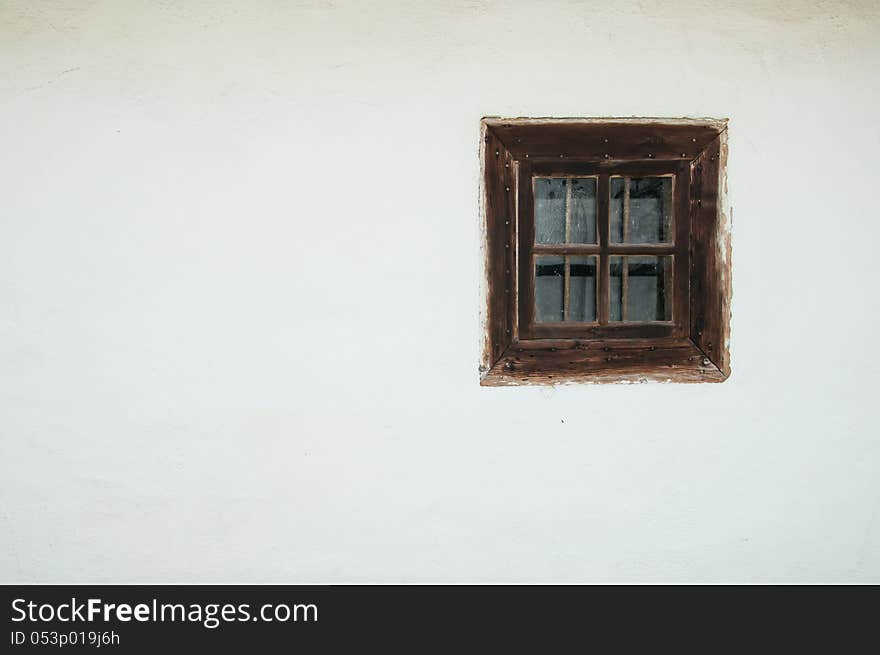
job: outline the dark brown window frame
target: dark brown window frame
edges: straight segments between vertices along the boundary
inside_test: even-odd
[[[481,384],[489,386],[575,382],[634,382],[638,381],[719,382],[729,377],[730,259],[729,215],[725,210],[726,120],[704,119],[512,119],[486,118],[482,120],[483,200],[487,293]],[[598,272],[597,323],[534,324],[533,254],[551,254],[595,255],[602,264]],[[671,244],[618,244],[609,242],[609,179],[613,176],[674,175],[674,236]],[[608,323],[609,256],[617,254],[667,254],[673,256],[673,304],[671,321],[643,323]],[[597,244],[534,245],[533,176],[598,176]]]

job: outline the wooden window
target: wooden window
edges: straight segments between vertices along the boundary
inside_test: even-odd
[[[569,119],[483,119],[484,215],[487,293],[482,385],[499,385],[570,382],[661,381],[689,382],[722,381],[729,375],[730,244],[727,217],[723,210],[726,151],[726,120]]]

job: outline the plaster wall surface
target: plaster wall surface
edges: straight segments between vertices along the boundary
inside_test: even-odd
[[[4,582],[398,582],[765,582],[880,581],[880,446],[876,402],[879,222],[877,201],[879,13],[875,2],[334,2],[83,0],[0,3],[0,580]],[[477,384],[480,343],[479,121],[482,116],[729,116],[729,202],[733,211],[732,376],[725,384],[482,388]]]

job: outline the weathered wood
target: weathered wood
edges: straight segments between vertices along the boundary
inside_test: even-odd
[[[680,331],[677,325],[672,322],[610,322],[606,324],[596,323],[591,324],[577,323],[534,323],[528,331],[522,332],[530,339],[545,339],[564,338],[573,339],[577,338],[600,339],[633,338],[660,338],[676,336]]]
[[[482,382],[486,386],[505,386],[529,384],[562,384],[572,382],[629,382],[652,381],[677,382],[715,382],[724,380],[721,372],[708,361],[691,339],[662,339],[517,341],[512,344]]]
[[[690,160],[636,161],[583,161],[566,158],[562,159],[558,158],[550,159],[529,158],[518,161],[528,161],[533,175],[544,177],[559,177],[609,175],[625,175],[633,177],[672,175],[678,172],[682,165],[690,164]]]
[[[682,163],[673,182],[673,203],[674,207],[672,228],[674,233],[675,247],[673,266],[673,319],[678,327],[676,335],[682,337],[689,335],[690,331],[690,262],[691,264],[689,205],[691,190],[690,167],[689,163]]]
[[[688,237],[690,226],[688,211],[688,196],[690,185],[688,162],[616,162],[612,164],[575,162],[539,162],[528,160],[520,170],[519,229],[519,262],[532,261],[533,254],[599,254],[597,282],[597,324],[571,323],[534,323],[534,267],[521,267],[519,274],[519,291],[520,307],[518,336],[522,339],[539,339],[569,337],[608,338],[630,337],[639,338],[682,337],[689,334],[688,275]],[[595,173],[599,170],[597,188],[597,224],[598,244],[534,244],[534,200],[532,192],[532,178],[549,174],[561,177]],[[616,244],[610,242],[610,179],[612,175],[631,177],[668,175],[673,181],[673,242],[658,244]],[[672,321],[628,322],[624,313],[622,322],[609,322],[610,293],[609,256],[616,255],[673,255],[674,274],[669,289],[672,305]]]
[[[581,255],[594,255],[600,253],[600,246],[595,244],[533,244],[532,249],[532,254]]]
[[[486,320],[482,367],[487,370],[495,363],[505,350],[513,337],[513,315],[510,299],[513,293],[515,216],[513,171],[514,161],[507,150],[491,131],[484,127],[482,140],[484,182],[483,186],[484,254],[487,279]]]
[[[487,119],[488,125],[516,159],[542,157],[573,158],[597,161],[612,160],[633,160],[668,159],[692,161],[723,129],[723,122],[712,120],[636,119]]]
[[[483,124],[484,214],[487,282],[486,325],[482,372],[484,385],[551,384],[570,382],[636,382],[640,381],[691,382],[723,381],[729,373],[730,255],[729,224],[723,208],[723,173],[726,154],[726,122],[713,120],[485,119]],[[673,244],[610,244],[610,175],[641,176],[673,175]],[[593,323],[534,323],[534,254],[597,255],[597,321]],[[575,177],[587,175],[597,176],[597,244],[534,244],[533,176]],[[673,287],[672,321],[639,323],[609,322],[609,256],[614,255],[673,255],[673,266],[664,279],[666,287]],[[566,234],[570,233],[570,206],[566,211]],[[568,315],[567,294],[562,312]],[[594,149],[601,142],[603,153]]]
[[[532,338],[530,331],[534,315],[534,260],[533,253],[535,237],[533,186],[532,182],[533,172],[529,161],[520,161],[517,171],[517,194],[518,198],[517,243],[518,286],[516,296],[518,311],[518,320],[517,338]]]
[[[730,275],[730,238],[728,221],[723,211],[721,189],[726,151],[726,134],[722,134],[710,144],[691,166],[691,176],[694,189],[691,200],[691,244],[693,263],[691,274],[691,339],[725,376],[730,374],[729,351],[729,327],[731,284]]]

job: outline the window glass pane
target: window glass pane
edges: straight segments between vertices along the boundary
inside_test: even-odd
[[[596,243],[596,178],[571,178],[571,199],[570,232],[569,243]]]
[[[534,178],[535,222],[535,242],[540,244],[565,243],[566,185],[566,180],[562,178]]]
[[[623,242],[623,208],[624,178],[620,177],[612,177],[610,180],[610,192],[611,196],[610,207],[610,239],[612,242],[619,243]]]
[[[596,194],[597,182],[595,177],[571,178],[547,178],[535,177],[534,182],[535,218],[535,242],[539,244],[583,243],[596,243]]]
[[[567,257],[569,270],[569,303],[567,320],[571,321],[592,322],[596,320],[596,256],[571,256]]]
[[[611,241],[617,243],[664,243],[672,241],[672,177],[654,177],[636,178],[612,177],[610,183],[611,196],[610,217],[610,233]]]
[[[535,266],[535,322],[562,322],[564,313],[564,258],[560,256],[537,256]]]
[[[596,318],[596,287],[597,281],[596,256],[537,256],[535,272],[535,322],[594,322]],[[565,298],[566,290],[568,294],[567,304]]]
[[[671,321],[672,285],[672,256],[611,256],[610,261],[610,321]]]

